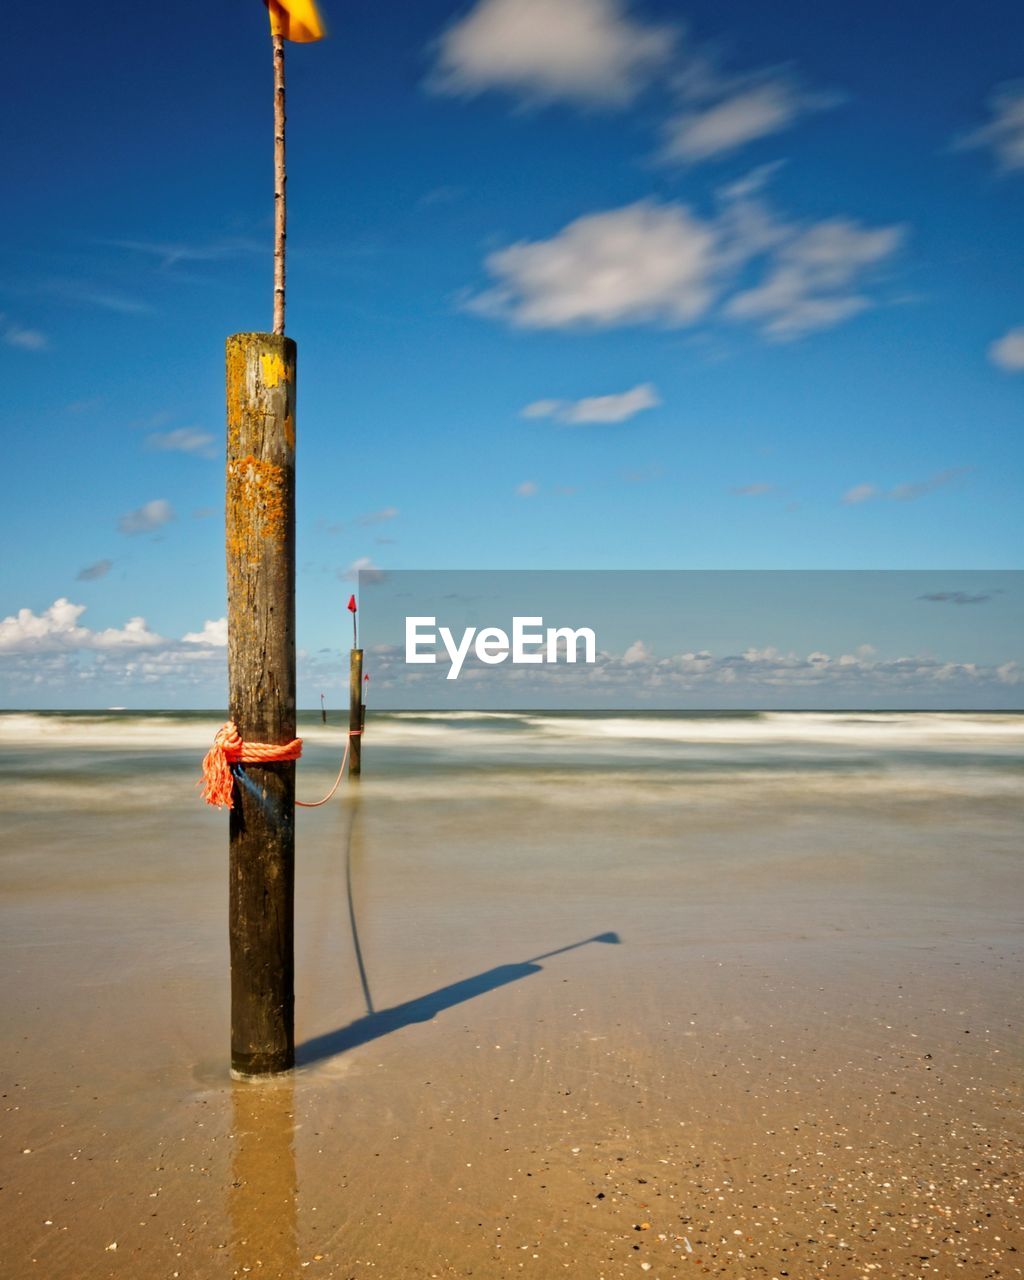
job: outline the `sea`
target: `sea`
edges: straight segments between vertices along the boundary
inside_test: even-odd
[[[363,744],[363,786],[369,793],[401,800],[443,796],[467,798],[508,797],[510,791],[562,804],[679,803],[786,793],[790,788],[824,797],[939,793],[1004,799],[1020,793],[1024,777],[1024,713],[940,711],[523,712],[422,711],[369,712]],[[0,712],[0,813],[36,812],[69,806],[93,810],[149,809],[199,802],[192,792],[202,758],[222,720],[215,711],[110,711]],[[298,766],[298,797],[318,799],[335,776],[345,744],[346,728],[316,711],[298,715],[305,750]]]

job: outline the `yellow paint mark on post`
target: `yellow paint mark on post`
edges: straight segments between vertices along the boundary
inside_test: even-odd
[[[289,413],[285,416],[284,427],[285,438],[288,448],[294,451],[296,444],[295,428],[293,415]]]
[[[265,387],[269,389],[276,388],[287,376],[286,366],[281,356],[276,354],[261,354],[262,377]]]

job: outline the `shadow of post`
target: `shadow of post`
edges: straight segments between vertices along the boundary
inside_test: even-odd
[[[531,975],[543,971],[539,961],[594,943],[619,944],[621,940],[616,932],[605,932],[556,949],[522,962],[501,965],[390,1008],[372,1012],[345,1026],[306,1041],[296,1048],[296,1066],[305,1066],[334,1056],[370,1042],[408,1025],[430,1021],[440,1012]]]

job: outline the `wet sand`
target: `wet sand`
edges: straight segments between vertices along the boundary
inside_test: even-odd
[[[615,804],[536,784],[458,804],[452,791],[397,793],[369,778],[358,801],[299,816],[297,1019],[301,1065],[292,1079],[266,1087],[227,1079],[226,819],[200,809],[185,772],[169,781],[173,802],[155,811],[142,799],[108,810],[84,787],[55,830],[45,813],[9,805],[0,907],[3,959],[2,1275],[66,1280],[108,1277],[592,1277],[1009,1277],[1022,1275],[1021,823],[1017,793],[942,796],[852,782],[847,800],[819,794],[808,780],[648,804],[640,781],[622,776]],[[350,900],[364,973],[352,940]]]

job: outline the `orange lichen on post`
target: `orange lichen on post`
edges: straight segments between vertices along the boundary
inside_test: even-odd
[[[226,354],[227,388],[227,418],[229,455],[237,450],[246,406],[246,348],[236,337],[228,340]]]
[[[280,543],[285,535],[284,468],[279,465],[261,460],[250,454],[229,464],[228,473],[227,503],[240,549],[257,547],[260,538],[268,538]]]
[[[290,575],[294,531],[295,383],[295,344],[289,339],[275,334],[249,333],[230,336],[226,348],[227,434],[226,507],[226,542],[229,595],[238,590],[237,616],[232,615],[229,599],[229,629],[241,635],[253,625],[250,602],[261,592],[260,575],[264,570],[277,576],[285,565]]]
[[[271,548],[283,548],[289,535],[295,442],[294,394],[294,343],[283,337],[266,334],[240,334],[228,339],[226,355],[227,409],[226,541],[229,581],[237,582],[244,566],[258,566]]]

